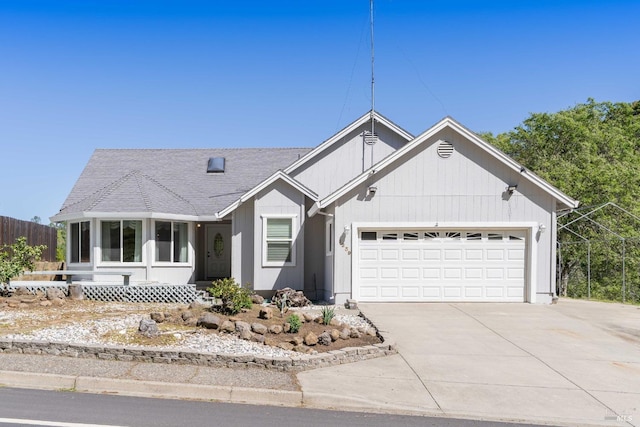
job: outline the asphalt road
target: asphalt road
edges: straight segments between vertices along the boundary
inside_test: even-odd
[[[129,397],[108,395],[98,395],[69,392],[2,388],[0,392],[0,426],[102,427],[121,426],[139,427],[218,426],[284,427],[289,426],[363,426],[370,427],[411,426],[504,427],[525,425],[468,420],[392,415],[385,415],[265,406],[260,406]]]

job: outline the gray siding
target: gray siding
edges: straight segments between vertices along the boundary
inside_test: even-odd
[[[233,212],[232,227],[232,276],[238,284],[244,285],[248,283],[254,286],[254,239],[260,238],[254,234],[254,201],[251,199],[241,205]]]
[[[289,287],[300,290],[304,289],[304,229],[306,216],[305,211],[305,196],[296,189],[285,183],[278,181],[260,192],[255,198],[254,219],[254,233],[255,237],[253,249],[254,271],[254,289],[260,291],[272,290],[285,287]],[[296,219],[296,227],[294,235],[295,266],[273,267],[263,266],[263,215],[294,215]]]
[[[374,163],[379,161],[405,144],[406,140],[385,127],[379,126],[376,130],[380,140],[372,147],[363,143],[363,132],[370,129],[370,125],[363,125],[347,135],[343,140],[336,143],[316,156],[313,160],[306,163],[290,173],[291,176],[318,194],[321,199],[336,190],[371,166],[371,152],[373,152]]]
[[[335,252],[335,293],[350,295],[351,274],[350,233],[344,233],[344,228],[354,222],[407,222],[411,223],[452,222],[475,224],[494,222],[534,222],[544,224],[548,230],[552,230],[555,199],[521,177],[519,173],[507,169],[497,160],[463,138],[454,131],[446,130],[432,138],[385,170],[374,175],[371,180],[343,197],[336,205],[336,229],[345,241],[343,249]],[[546,296],[553,291],[550,275],[553,240],[552,232],[540,233],[537,248],[537,293]],[[442,138],[454,143],[455,151],[449,159],[440,158],[437,153],[437,142]],[[366,188],[373,184],[378,188],[374,197],[366,197]],[[504,192],[509,184],[519,185],[517,189],[509,198]]]

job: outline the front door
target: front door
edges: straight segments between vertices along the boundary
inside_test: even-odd
[[[231,276],[231,225],[226,225],[208,224],[206,227],[206,242],[207,251],[206,272],[207,280],[222,278],[227,278]]]

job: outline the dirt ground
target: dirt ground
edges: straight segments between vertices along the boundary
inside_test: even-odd
[[[139,315],[150,318],[151,313],[163,313],[167,320],[159,325],[161,331],[166,330],[196,331],[215,334],[222,333],[214,330],[206,330],[192,324],[185,324],[182,320],[182,312],[191,311],[195,318],[211,311],[206,307],[191,307],[180,304],[109,303],[84,300],[78,301],[67,299],[62,303],[45,306],[40,305],[41,300],[34,300],[27,303],[22,302],[18,304],[10,299],[0,297],[0,335],[27,333],[34,330],[76,324],[91,320],[106,319],[115,319],[129,315]],[[283,342],[292,342],[295,337],[303,338],[310,332],[320,335],[323,331],[342,330],[342,325],[329,326],[314,322],[305,322],[302,313],[307,312],[320,315],[320,307],[315,310],[291,310],[282,316],[277,309],[273,308],[274,316],[268,320],[258,318],[260,306],[255,305],[250,309],[235,315],[224,315],[220,313],[213,313],[222,320],[241,320],[250,324],[261,323],[268,327],[272,325],[283,325],[291,313],[298,313],[303,323],[297,334],[287,333],[276,334],[266,333],[265,344],[275,346]],[[378,337],[363,333],[360,338],[339,339],[328,345],[316,345],[312,348],[320,353],[347,347],[358,347],[381,342]],[[167,336],[163,334],[158,337],[147,338],[138,337],[135,344],[148,345],[160,345],[167,344]],[[359,313],[354,310],[336,310],[336,314],[354,316]]]

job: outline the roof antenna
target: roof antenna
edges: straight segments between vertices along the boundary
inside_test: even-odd
[[[371,130],[369,135],[365,135],[365,141],[368,145],[372,145],[377,142],[377,138],[375,132],[375,80],[374,67],[375,63],[374,58],[375,58],[374,53],[374,0],[370,0],[370,27],[371,39],[370,43],[371,57],[371,109],[370,114],[371,126]],[[372,165],[373,163],[373,151],[372,153]]]

